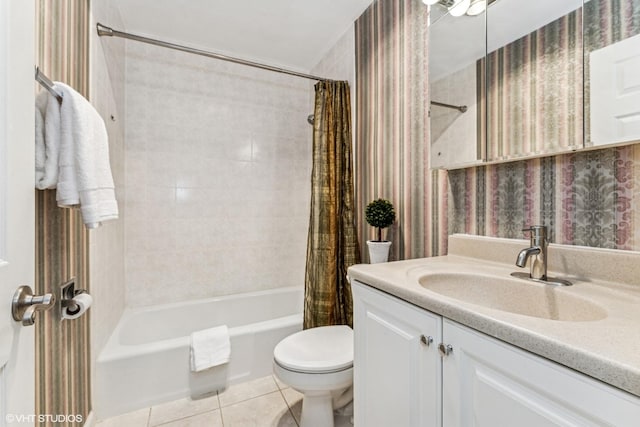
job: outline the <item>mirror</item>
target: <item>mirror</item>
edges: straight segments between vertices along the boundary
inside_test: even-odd
[[[640,0],[591,0],[584,5],[585,119],[586,124],[585,147],[591,147],[640,141]]]
[[[564,152],[583,148],[583,61],[582,38],[582,0],[499,0],[489,6],[487,12],[487,55],[486,59],[487,113],[487,161],[496,161]]]
[[[474,16],[466,15],[455,17],[448,13],[448,5],[454,2],[446,0],[431,6],[429,36],[429,61],[431,144],[431,168],[441,168],[462,167],[481,163],[484,156],[484,110],[482,106],[483,90],[484,58],[486,54],[485,17],[484,12]]]
[[[640,0],[489,0],[486,15],[453,17],[447,13],[447,6],[455,0],[442,0],[431,9],[429,74],[431,103],[431,168],[457,168],[487,162],[496,162],[548,155],[588,148],[640,142]],[[466,110],[451,108],[466,106]]]

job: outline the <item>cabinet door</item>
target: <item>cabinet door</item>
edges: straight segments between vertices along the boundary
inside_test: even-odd
[[[353,285],[354,303],[354,425],[365,427],[409,427],[441,425],[441,360],[437,348],[441,335],[441,318],[401,300],[354,281]]]
[[[445,319],[443,323],[444,343],[452,346],[452,352],[443,359],[443,427],[469,426],[482,427],[511,426],[525,427],[570,426],[582,427],[593,426],[638,426],[640,421],[640,399],[579,373]]]

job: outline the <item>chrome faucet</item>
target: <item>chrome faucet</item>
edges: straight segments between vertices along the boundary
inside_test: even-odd
[[[535,225],[521,231],[530,232],[530,247],[524,249],[519,252],[516,262],[516,266],[523,268],[527,262],[531,257],[530,266],[530,278],[545,281],[547,280],[547,248],[548,244],[547,235],[547,226]]]

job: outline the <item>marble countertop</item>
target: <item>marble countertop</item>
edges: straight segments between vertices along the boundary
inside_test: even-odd
[[[361,264],[350,267],[348,273],[351,278],[402,299],[408,302],[568,367],[640,397],[640,253],[636,252],[558,245],[549,245],[549,275],[570,280],[574,286],[566,287],[552,287],[551,292],[571,294],[598,306],[601,314],[588,321],[559,321],[535,317],[494,309],[453,298],[424,288],[417,279],[426,274],[454,272],[507,277],[514,271],[529,271],[516,267],[514,263],[519,250],[529,246],[528,241],[463,235],[452,235],[449,240],[449,255],[445,256],[377,264]]]

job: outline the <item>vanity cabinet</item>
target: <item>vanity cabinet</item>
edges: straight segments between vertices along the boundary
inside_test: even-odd
[[[441,426],[441,371],[442,361],[436,346],[441,342],[442,318],[398,299],[354,282],[353,290],[354,300],[354,425],[363,427],[388,426]]]
[[[640,399],[575,371],[496,339],[367,286],[354,281],[354,397],[355,425],[363,427],[394,426],[494,427],[499,426],[537,427],[554,426],[638,426],[640,422]],[[420,336],[427,334],[435,339],[428,347],[421,343]],[[438,349],[441,343],[442,356]]]

